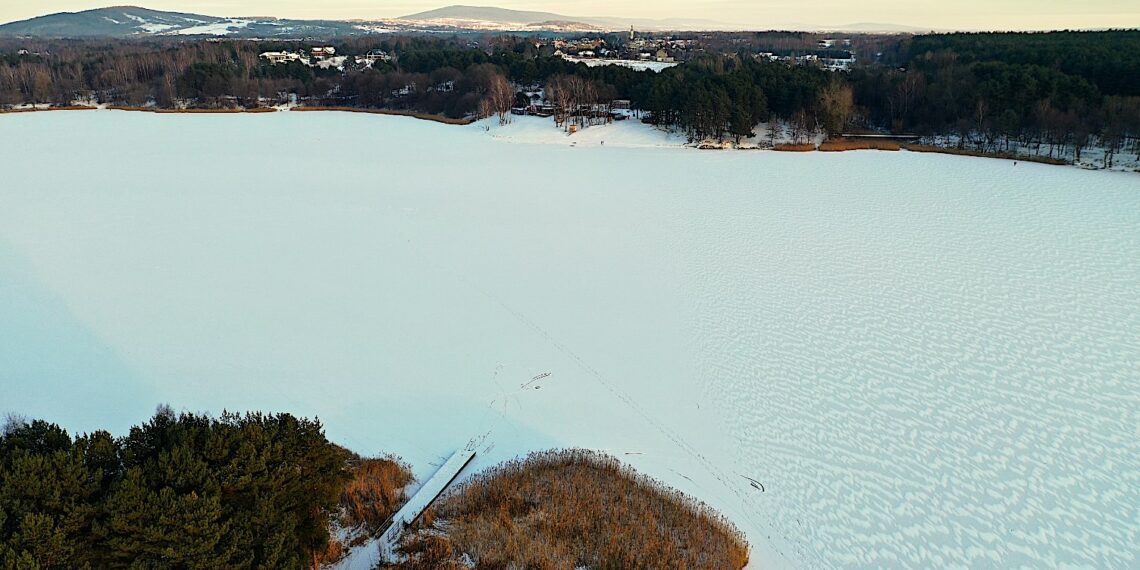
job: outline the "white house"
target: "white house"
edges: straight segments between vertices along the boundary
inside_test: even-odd
[[[356,57],[355,61],[359,64],[370,66],[377,62],[390,62],[394,59],[391,55],[381,50],[372,50],[365,54],[366,55]]]
[[[272,64],[286,63],[294,61],[300,61],[302,58],[301,54],[290,52],[265,52],[260,54],[260,58],[268,60]]]

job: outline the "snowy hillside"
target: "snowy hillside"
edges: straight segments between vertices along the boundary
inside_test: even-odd
[[[13,36],[76,37],[122,37],[143,34],[157,34],[223,23],[226,19],[200,15],[158,11],[135,7],[113,7],[70,13],[53,14],[24,21],[0,25],[0,35]]]
[[[719,30],[740,29],[739,24],[729,24],[704,19],[682,18],[659,19],[641,18],[589,16],[571,16],[554,13],[508,9],[485,6],[454,5],[400,17],[399,20],[442,23],[470,29],[518,30],[525,29],[552,29],[560,26],[568,31],[594,31],[598,30],[625,31],[634,26],[642,30]]]
[[[363,21],[311,20],[294,20],[273,18],[219,17],[159,11],[130,6],[121,6],[70,13],[59,13],[0,25],[0,37],[88,38],[92,37],[123,38],[159,35],[191,35],[254,38],[286,38],[329,37],[375,33],[405,32],[522,31],[544,31],[566,33],[597,33],[604,30],[626,30],[632,24],[642,29],[717,29],[716,23],[703,21],[588,18],[577,19],[556,14],[495,9],[460,10],[455,7],[405,17]]]
[[[225,18],[201,15],[158,11],[128,6],[121,6],[70,13],[61,13],[0,25],[0,36],[67,38],[105,37],[118,38],[161,35],[191,35],[247,37],[287,37],[332,36],[368,33],[358,23],[327,21],[288,20],[272,18]]]
[[[756,568],[1133,567],[1140,554],[1140,437],[1140,177],[1129,174],[930,154],[717,152],[680,148],[669,134],[618,124],[574,136],[540,134],[532,121],[500,131],[365,114],[164,115],[95,111],[0,115],[0,339],[0,411],[54,420],[73,430],[126,429],[164,401],[189,410],[279,410],[320,417],[332,439],[361,453],[396,452],[412,463],[421,479],[474,437],[479,468],[536,449],[573,446],[604,450],[720,510],[749,535]],[[59,140],[68,140],[67,169],[59,166]]]

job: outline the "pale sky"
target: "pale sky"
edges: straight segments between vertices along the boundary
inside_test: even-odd
[[[1007,30],[1126,27],[1140,27],[1140,0],[668,0],[232,0],[137,0],[138,4],[151,9],[188,12],[216,16],[273,16],[289,18],[367,19],[399,16],[452,4],[491,5],[504,8],[546,11],[572,16],[606,16],[656,18],[680,17],[709,19],[747,25],[759,29],[831,26],[868,22],[945,29],[998,29]],[[112,5],[135,3],[136,0],[0,0],[0,23],[63,11],[75,11]]]

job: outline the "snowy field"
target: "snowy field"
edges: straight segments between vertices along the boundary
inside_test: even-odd
[[[363,453],[398,452],[422,477],[474,437],[479,443],[478,467],[534,449],[570,446],[603,449],[721,510],[749,534],[757,567],[1137,567],[1140,535],[1140,175],[930,154],[715,152],[669,147],[668,136],[631,122],[581,138],[513,139],[510,132],[363,114],[160,115],[103,111],[0,116],[0,410],[58,421],[74,431],[108,427],[120,434],[165,402],[191,411],[282,410],[322,418],[332,439]]]
[[[627,67],[639,71],[650,70],[658,73],[666,69],[679,65],[677,62],[666,62],[604,58],[580,58],[569,56],[564,56],[564,59],[573,63],[583,63],[589,67],[616,66]]]

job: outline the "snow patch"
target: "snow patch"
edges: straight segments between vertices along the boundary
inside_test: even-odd
[[[180,35],[208,35],[223,36],[241,30],[254,22],[250,20],[229,19],[223,21],[199,25],[180,29],[173,33]]]
[[[625,67],[640,71],[645,70],[660,72],[666,69],[679,65],[677,62],[667,62],[647,61],[601,58],[580,58],[569,56],[564,56],[565,60],[575,63],[582,63],[590,67],[613,66],[618,66]]]

